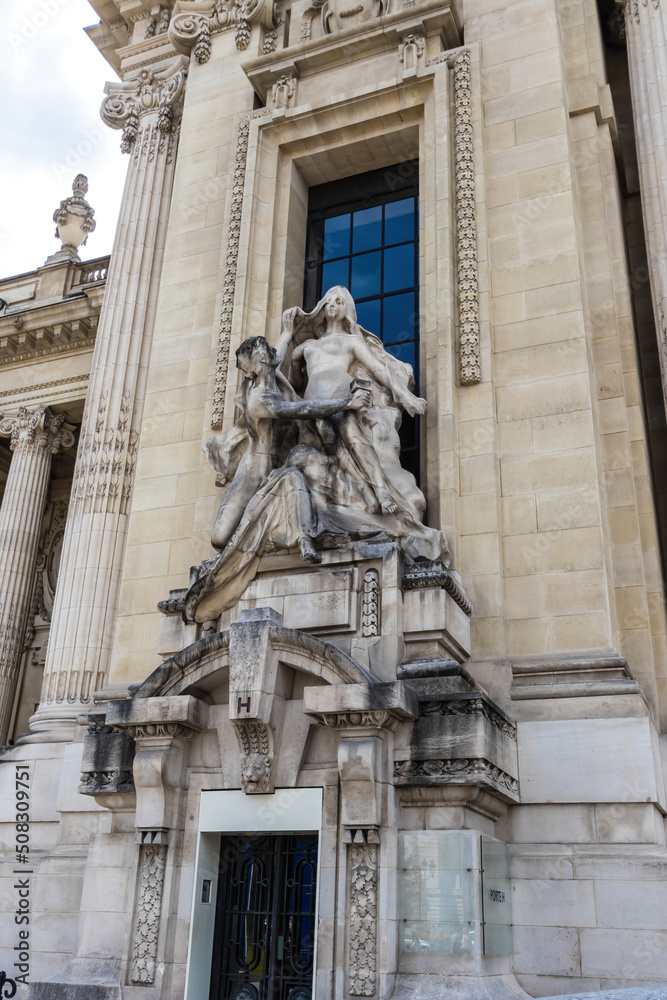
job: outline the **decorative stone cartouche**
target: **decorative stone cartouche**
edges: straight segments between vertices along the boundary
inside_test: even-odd
[[[88,181],[86,175],[78,174],[75,178],[72,185],[72,195],[61,201],[60,206],[54,211],[53,220],[56,224],[55,237],[61,239],[61,250],[47,259],[50,261],[67,257],[74,261],[79,261],[78,252],[79,247],[86,244],[88,236],[95,228],[94,211],[85,199],[85,195],[88,191]]]

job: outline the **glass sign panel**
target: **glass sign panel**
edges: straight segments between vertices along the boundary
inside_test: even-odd
[[[513,950],[512,927],[511,886],[509,860],[509,851],[507,845],[483,836],[481,836],[481,869],[483,936],[483,949],[485,955],[511,955]]]
[[[471,835],[436,831],[403,832],[399,836],[400,901],[400,950],[404,953],[416,952],[435,954],[470,954],[474,947],[473,845]]]

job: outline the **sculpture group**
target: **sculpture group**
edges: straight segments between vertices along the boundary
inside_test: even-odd
[[[449,563],[447,543],[443,533],[422,523],[426,502],[412,475],[400,465],[399,430],[403,412],[413,415],[424,414],[427,403],[413,394],[413,369],[387,352],[379,339],[358,324],[354,300],[346,287],[332,287],[309,314],[296,307],[283,313],[283,332],[275,348],[259,335],[245,340],[236,351],[237,366],[245,377],[236,399],[238,417],[233,427],[206,442],[204,448],[220,482],[229,482],[213,526],[212,544],[218,553],[197,567],[184,605],[186,621],[210,621],[235,604],[255,575],[262,555],[298,546],[303,560],[312,563],[322,562],[321,549],[353,545],[361,541],[398,540],[408,563],[424,560]]]

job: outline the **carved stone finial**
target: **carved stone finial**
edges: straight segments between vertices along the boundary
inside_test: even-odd
[[[75,178],[72,185],[72,195],[61,201],[60,206],[54,211],[53,220],[56,224],[55,236],[61,240],[61,248],[59,252],[49,257],[48,262],[64,259],[68,259],[79,262],[78,251],[79,247],[86,244],[88,235],[95,230],[94,211],[85,199],[88,189],[88,181],[86,175],[78,174]]]

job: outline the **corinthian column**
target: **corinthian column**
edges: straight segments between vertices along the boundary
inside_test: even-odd
[[[23,640],[31,599],[42,519],[46,500],[52,456],[62,447],[71,447],[75,441],[72,431],[64,422],[64,415],[54,415],[49,409],[31,411],[23,406],[15,417],[7,417],[0,421],[0,436],[9,437],[13,454],[0,513],[0,744],[6,743],[9,735],[23,646]]]
[[[661,368],[664,400],[667,407],[667,103],[667,0],[618,0],[625,9],[625,26],[637,147],[642,206]]]
[[[131,155],[97,334],[55,598],[40,708],[31,720],[31,740],[69,740],[76,716],[89,706],[93,692],[105,685],[110,656],[137,451],[170,203],[187,61],[180,55],[159,73],[146,68],[135,72],[123,83],[108,84],[100,115],[109,126],[123,130],[121,149]]]

